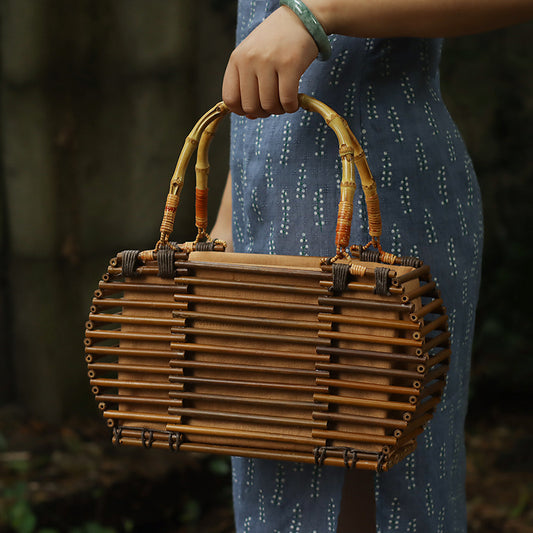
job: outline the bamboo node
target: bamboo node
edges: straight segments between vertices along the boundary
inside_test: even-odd
[[[351,160],[354,153],[353,147],[350,146],[345,144],[342,144],[339,149],[339,155],[342,159],[344,157],[350,160]]]

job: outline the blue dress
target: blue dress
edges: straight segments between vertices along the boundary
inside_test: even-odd
[[[364,149],[378,186],[383,223],[382,248],[397,255],[416,255],[429,264],[445,300],[450,320],[453,357],[443,400],[418,443],[416,452],[387,472],[375,476],[377,532],[409,533],[466,533],[464,422],[467,405],[471,344],[479,285],[483,230],[480,195],[475,173],[460,135],[443,102],[438,79],[442,40],[401,38],[389,39],[359,39],[332,35],[332,58],[326,62],[315,61],[301,79],[300,90],[322,100],[346,118]],[[300,110],[293,114],[254,120],[232,116],[233,235],[236,252],[326,256],[335,254],[334,238],[341,172],[336,138],[320,116]],[[235,518],[237,533],[323,533],[336,531],[344,469],[335,467],[324,468],[276,461],[233,458],[233,478]],[[279,6],[278,0],[240,0],[237,31],[238,42]],[[351,243],[367,243],[367,219],[359,189],[356,196]]]

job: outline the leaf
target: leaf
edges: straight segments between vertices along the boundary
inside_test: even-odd
[[[35,530],[37,519],[28,503],[24,500],[19,500],[14,503],[9,512],[10,518],[10,524],[17,533],[31,533]]]

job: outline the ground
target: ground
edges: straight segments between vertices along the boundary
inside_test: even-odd
[[[172,454],[166,451],[116,448],[110,444],[110,434],[101,419],[73,420],[60,426],[46,424],[24,416],[17,408],[4,408],[0,414],[0,532],[38,533],[106,533],[149,532],[172,533],[232,533],[232,520],[229,464],[223,457],[189,454]],[[530,453],[533,442],[533,413],[527,411],[511,414],[494,412],[470,415],[467,426],[468,472],[467,486],[470,533],[533,533],[533,459]]]

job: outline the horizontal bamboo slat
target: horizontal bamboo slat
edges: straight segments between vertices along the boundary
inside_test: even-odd
[[[316,464],[316,460],[313,454],[280,450],[266,450],[259,448],[251,448],[235,446],[213,445],[190,443],[184,443],[180,445],[179,449],[183,451],[195,452],[257,458]],[[361,459],[356,462],[356,468],[374,471],[377,470],[378,460],[365,460]],[[345,467],[345,460],[341,457],[326,456],[321,464],[328,466],[334,466]],[[143,446],[141,438],[125,438],[121,439],[122,444],[139,447]],[[153,441],[152,447],[162,449],[168,449],[170,444],[165,440]]]
[[[450,356],[446,312],[426,266],[389,272],[391,297],[373,297],[376,280],[373,266],[349,281],[344,291],[332,293],[332,266],[297,268],[274,265],[261,266],[221,261],[187,260],[185,253],[174,261],[175,278],[159,279],[157,263],[150,258],[132,278],[121,278],[121,257],[105,273],[93,298],[87,324],[85,354],[95,399],[118,440],[127,445],[262,457],[370,469],[386,469],[413,448],[415,436],[421,432],[441,398]]]
[[[336,431],[313,429],[312,432],[313,437],[317,438],[342,440],[353,443],[367,443],[387,445],[392,445],[396,444],[396,438],[392,437],[369,434],[353,434],[344,432]]]
[[[358,298],[345,298],[330,296],[322,296],[318,298],[319,304],[324,306],[333,305],[351,307],[355,307],[378,311],[384,311],[402,312],[411,313],[414,309],[414,305],[409,303],[402,303],[382,301]]]
[[[375,283],[349,282],[346,286],[346,290],[351,291],[358,291],[370,293],[375,293]],[[389,292],[392,294],[403,294],[403,289],[399,287],[389,287]],[[334,284],[330,281],[321,281],[320,285],[326,289],[330,289]]]
[[[85,352],[88,354],[104,357],[105,356],[113,356],[118,357],[123,356],[140,357],[138,358],[151,357],[168,358],[175,355],[175,353],[169,350],[142,349],[134,348],[122,348],[118,346],[91,346],[85,348]]]
[[[324,442],[320,439],[315,439],[311,437],[294,436],[283,433],[270,433],[247,430],[241,430],[238,435],[233,429],[229,430],[224,428],[218,428],[209,426],[203,427],[199,426],[168,424],[167,429],[170,431],[175,431],[187,434],[238,438],[245,439],[250,439],[260,441],[269,441],[291,443],[313,447],[319,446]]]
[[[443,306],[443,302],[442,298],[438,298],[433,300],[429,303],[425,305],[413,314],[412,319],[416,321],[423,318],[428,314],[433,313],[438,313],[440,314],[444,312]]]
[[[408,427],[408,422],[402,419],[384,418],[381,416],[373,416],[375,417],[351,414],[339,413],[329,411],[327,412],[317,412],[313,413],[313,417],[320,420],[324,420],[342,422],[357,424],[368,426],[382,426],[391,429],[402,429]]]
[[[394,378],[419,379],[423,377],[419,372],[407,370],[391,368],[385,368],[357,365],[353,365],[333,363],[322,363],[320,362],[316,364],[316,369],[334,372],[335,371],[343,371],[378,376],[382,376]]]
[[[169,407],[168,414],[183,417],[190,416],[196,418],[204,418],[253,423],[254,424],[268,424],[306,428],[312,428],[325,427],[328,423],[317,420],[303,420],[299,418],[295,418],[286,416],[272,416],[262,415],[255,413],[241,413],[217,410],[207,410],[195,408],[179,408]]]
[[[171,376],[170,379],[172,383],[187,383],[218,385],[236,387],[246,387],[259,389],[280,390],[294,392],[305,392],[312,393],[316,391],[327,392],[327,387],[299,384],[292,384],[272,382],[244,380],[205,378],[185,376]]]
[[[346,397],[329,394],[319,394],[315,393],[313,398],[317,401],[338,405],[347,405],[367,407],[390,410],[394,410],[412,412],[416,411],[416,406],[406,402],[399,402],[387,400],[375,400],[363,398],[350,397]]]
[[[392,385],[368,382],[343,380],[330,378],[317,378],[316,383],[320,385],[364,391],[385,392],[385,393],[394,394],[413,395],[417,396],[420,394],[420,390],[412,387],[404,387]]]
[[[219,288],[228,288],[246,291],[260,288],[263,291],[279,292],[292,294],[321,295],[325,292],[321,288],[304,287],[288,285],[265,283],[260,284],[251,282],[232,281],[208,279],[191,278],[183,277],[176,279],[176,283],[187,286],[197,286]]]
[[[318,337],[337,340],[349,340],[357,342],[386,345],[399,346],[403,346],[422,347],[423,343],[420,341],[413,339],[398,337],[389,337],[365,334],[344,333],[332,331],[319,331]]]
[[[157,422],[170,423],[179,421],[180,420],[173,416],[163,415],[159,415],[155,413],[146,413],[130,411],[114,410],[108,410],[104,411],[103,416],[108,419],[115,419],[146,422]]]
[[[160,398],[132,396],[123,394],[118,395],[106,394],[99,394],[94,397],[95,399],[100,402],[126,404],[138,404],[152,406],[162,406],[166,407],[173,406],[178,407],[182,405],[181,400]]]
[[[214,353],[239,356],[247,356],[255,358],[268,357],[284,359],[292,359],[295,361],[328,361],[330,357],[323,355],[318,355],[311,353],[304,352],[284,351],[279,350],[232,347],[228,347],[220,345],[208,344],[188,344],[184,342],[171,342],[171,348],[179,350],[184,350],[190,352],[197,352]]]
[[[106,282],[100,281],[98,287],[103,291],[111,293],[121,292],[125,290],[129,292],[137,292],[144,293],[148,292],[161,293],[167,293],[174,294],[177,290],[174,285],[155,283],[138,283],[122,281],[122,282],[115,281],[111,282]]]
[[[187,360],[170,361],[171,368],[173,365],[186,369],[205,369],[216,370],[222,372],[248,372],[252,373],[256,372],[264,376],[270,374],[294,376],[296,378],[300,378],[304,377],[311,378],[318,378],[321,376],[329,376],[328,372],[316,370],[317,369],[310,370],[301,368],[279,367],[275,367],[263,365],[241,364],[211,362]]]
[[[100,323],[132,324],[137,325],[160,326],[174,326],[184,324],[184,321],[174,318],[166,319],[162,318],[144,317],[125,316],[119,313],[109,314],[101,314],[89,313],[89,319],[93,324]]]
[[[165,383],[149,381],[140,381],[121,379],[115,379],[98,378],[90,380],[90,385],[98,387],[106,387],[113,388],[120,387],[124,389],[135,389],[158,390],[168,392],[173,390],[178,391],[183,389],[182,385],[178,383]]]
[[[388,352],[368,350],[343,348],[339,348],[332,346],[325,347],[319,346],[317,348],[317,354],[323,355],[346,356],[360,359],[360,358],[372,360],[389,361],[418,364],[426,360],[421,357],[405,353]]]
[[[250,274],[257,275],[258,270],[257,266],[253,264],[227,263],[220,263],[194,260],[196,261],[186,261],[175,263],[180,268],[184,268],[190,271],[194,271],[200,269],[210,271],[217,271]],[[261,275],[276,275],[283,279],[292,277],[299,278],[303,278],[309,280],[326,280],[330,278],[330,275],[319,270],[309,268],[305,269],[299,268],[288,268],[281,266],[275,266],[261,265]]]
[[[143,364],[138,365],[115,363],[92,363],[87,365],[89,370],[106,372],[113,371],[152,374],[162,374],[166,376],[178,375],[182,375],[182,370],[178,368],[173,369],[168,367]]]
[[[170,393],[170,396],[178,398],[182,400],[195,400],[224,402],[240,404],[251,404],[260,406],[262,405],[273,406],[277,408],[294,409],[298,408],[324,410],[328,408],[328,405],[310,401],[286,400],[271,398],[263,398],[204,393],[188,392],[182,392],[178,393]]]
[[[183,310],[187,308],[186,303],[172,302],[163,302],[156,300],[132,300],[116,298],[93,298],[92,304],[100,308],[119,307],[141,309],[160,309],[179,310]]]
[[[327,313],[318,313],[318,321],[337,323],[376,327],[403,330],[417,331],[420,330],[420,325],[416,323],[402,320],[396,320],[377,317],[349,316]]]
[[[169,343],[178,340],[185,341],[185,335],[158,334],[145,332],[141,333],[119,331],[121,330],[108,329],[110,330],[100,330],[86,331],[86,339],[117,339],[145,341],[152,341]]]
[[[278,343],[307,345],[314,346],[318,344],[328,344],[325,341],[312,337],[301,335],[302,336],[282,334],[281,331],[275,335],[268,333],[263,334],[249,331],[242,331],[236,330],[232,331],[212,329],[197,327],[179,327],[172,331],[179,335],[201,336],[212,337],[219,337],[230,340],[236,338],[240,340],[245,339],[256,341],[263,341],[271,343]],[[326,336],[326,332],[319,332],[317,336]]]
[[[315,312],[324,311],[333,312],[333,306],[327,305],[301,304],[303,303],[268,301],[254,299],[236,298],[226,298],[216,301],[212,297],[192,294],[176,295],[176,300],[180,302],[195,303],[206,303],[211,305],[230,306],[241,306],[254,308],[271,309],[277,311],[281,309],[289,311]]]
[[[429,279],[430,267],[426,264],[420,267],[416,268],[409,272],[397,276],[392,279],[392,284],[398,286],[403,284],[408,281],[418,279],[428,281]]]
[[[255,326],[270,327],[289,328],[309,330],[315,330],[327,328],[327,324],[322,323],[315,321],[291,320],[280,320],[264,318],[256,318],[234,315],[190,311],[178,311],[173,314],[177,318],[206,320],[207,321],[225,322]]]

